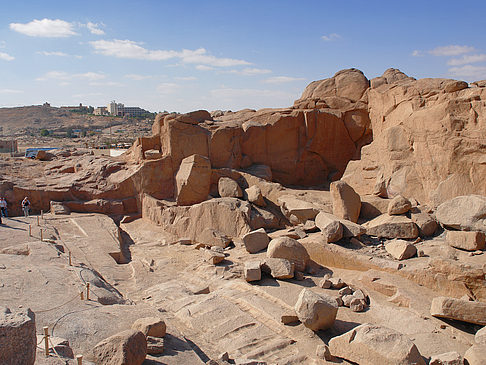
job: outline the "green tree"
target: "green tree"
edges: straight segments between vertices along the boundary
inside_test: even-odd
[[[47,129],[41,129],[40,134],[41,136],[46,137],[44,136],[49,136],[50,133],[49,132]]]

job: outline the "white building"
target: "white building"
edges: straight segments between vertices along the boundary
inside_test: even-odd
[[[149,112],[139,107],[125,107],[124,104],[120,103],[116,103],[116,101],[113,101],[108,105],[107,110],[110,115],[121,116],[128,116],[132,117],[141,116]]]

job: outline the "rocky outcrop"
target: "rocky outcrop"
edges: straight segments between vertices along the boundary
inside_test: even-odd
[[[418,237],[418,227],[410,219],[404,216],[399,216],[384,214],[364,224],[367,234],[378,237],[411,239]]]
[[[368,109],[373,132],[373,142],[361,149],[361,160],[349,162],[343,177],[359,194],[371,194],[375,192],[383,196],[393,197],[398,194],[415,198],[421,203],[429,203],[436,206],[453,197],[472,193],[486,195],[486,187],[482,182],[486,173],[485,161],[486,109],[484,102],[486,91],[484,87],[468,88],[467,82],[445,79],[425,79],[415,80],[396,70],[387,70],[381,78],[374,79],[368,92]]]
[[[390,365],[424,365],[426,364],[415,345],[404,335],[391,329],[377,325],[367,324],[363,324],[342,335],[332,338],[329,342],[329,347],[332,355],[341,358],[363,365],[373,365],[377,364]]]
[[[339,218],[343,219],[348,220],[355,223],[357,222],[360,214],[361,204],[361,200],[359,195],[355,192],[353,188],[343,181],[337,181],[330,184],[330,190],[332,199],[333,207],[333,214]]]
[[[448,231],[447,234],[446,239],[450,246],[461,249],[469,251],[481,250],[485,248],[485,233],[481,232],[476,232],[454,231]]]
[[[395,239],[386,243],[385,246],[386,251],[397,260],[402,260],[407,259],[416,255],[417,251],[416,246],[411,243],[403,240]]]
[[[444,227],[449,228],[470,231],[468,230],[486,231],[486,196],[474,195],[470,195],[466,196],[459,196],[445,202],[438,207],[436,211],[436,215],[437,219]]]
[[[290,261],[295,265],[295,269],[299,271],[304,271],[310,259],[307,251],[303,245],[296,240],[289,237],[279,237],[281,238],[276,238],[270,241],[267,251],[267,258],[279,258],[286,259]]]

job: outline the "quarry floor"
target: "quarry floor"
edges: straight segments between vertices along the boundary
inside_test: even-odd
[[[149,316],[162,317],[167,324],[164,355],[148,356],[144,364],[202,364],[228,351],[230,358],[256,358],[272,364],[318,364],[347,363],[339,358],[330,363],[315,356],[316,347],[364,322],[379,324],[406,334],[416,345],[424,357],[452,351],[462,354],[473,344],[476,327],[457,322],[440,320],[429,315],[430,303],[438,293],[398,273],[403,268],[421,270],[427,257],[420,257],[400,262],[389,259],[379,247],[347,247],[331,244],[325,247],[319,242],[317,232],[302,240],[313,258],[324,266],[311,275],[305,275],[304,280],[275,280],[269,277],[255,283],[248,283],[242,279],[243,263],[248,260],[265,257],[265,252],[250,255],[238,242],[224,251],[228,255],[221,264],[213,265],[205,261],[202,252],[191,245],[174,244],[162,228],[142,219],[120,224],[123,239],[129,246],[129,262],[118,264],[120,260],[116,225],[109,217],[98,214],[70,214],[7,218],[0,227],[0,273],[0,303],[10,308],[29,307],[36,313],[37,334],[41,334],[43,326],[48,326],[51,335],[68,339],[75,354],[83,354],[88,361],[91,348],[102,339],[129,328],[136,319]],[[370,299],[369,310],[357,313],[340,306],[334,328],[315,333],[298,323],[283,325],[281,315],[291,314],[298,296],[303,287],[333,296],[339,296],[336,290],[318,288],[317,284],[327,272],[342,278],[346,283],[367,293]],[[124,297],[128,304],[101,305],[97,298],[104,295],[98,286],[92,284],[90,300],[80,300],[80,291],[85,292],[86,273],[96,271],[110,286],[108,291]],[[453,253],[443,245],[441,236],[421,244],[421,249],[429,255],[448,257],[453,254],[462,262],[477,267],[486,264],[486,255],[472,256],[462,253]],[[54,364],[60,361],[53,356],[45,358],[40,344],[36,364]],[[72,265],[68,265],[70,252]]]

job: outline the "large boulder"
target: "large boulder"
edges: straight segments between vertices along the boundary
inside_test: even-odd
[[[244,267],[244,272],[243,270],[245,280],[248,282],[255,281],[259,281],[261,278],[261,263],[258,259],[253,261],[249,261],[245,262]]]
[[[334,298],[324,295],[319,295],[308,289],[303,289],[300,293],[294,308],[299,320],[307,327],[314,331],[323,330],[327,329],[333,326],[337,315],[338,307],[336,300]]]
[[[296,240],[289,237],[280,237],[271,240],[268,246],[267,253],[267,257],[272,258],[281,258],[286,259],[293,263],[294,263],[296,271],[304,271],[310,259],[307,251],[303,245]]]
[[[455,351],[451,351],[453,352],[444,353],[432,356],[430,360],[429,365],[462,365],[464,364],[464,360],[462,356],[458,353]]]
[[[263,228],[245,234],[242,238],[242,240],[246,250],[250,253],[256,253],[267,248],[269,243],[269,238],[267,234]]]
[[[390,201],[387,209],[387,213],[390,215],[398,215],[407,213],[411,208],[412,206],[411,202],[406,198],[400,195],[397,195]]]
[[[300,199],[294,195],[287,194],[279,196],[277,200],[281,208],[282,213],[287,217],[292,224],[296,225],[300,223],[304,223],[308,220],[312,220],[316,217],[319,212],[319,208],[314,204],[310,202]]]
[[[145,318],[140,318],[135,321],[132,325],[132,329],[142,332],[145,336],[158,337],[164,337],[166,333],[166,325],[164,321],[160,318],[156,317],[143,317]]]
[[[256,185],[253,185],[246,189],[245,190],[245,191],[247,195],[248,201],[259,206],[263,207],[267,206],[263,196],[260,188]]]
[[[24,365],[32,365],[35,363],[36,351],[36,338],[35,315],[30,309],[24,309],[13,312],[8,308],[4,307],[0,307],[0,364]]]
[[[290,279],[294,277],[294,263],[286,259],[278,258],[266,258],[263,262],[261,266],[261,270],[269,274],[276,279]]]
[[[448,231],[446,236],[446,240],[450,246],[461,249],[469,251],[482,250],[485,248],[485,232],[469,231]]]
[[[220,247],[225,248],[231,243],[231,238],[225,234],[215,229],[211,228],[207,228],[197,235],[197,241],[207,246],[216,246]]]
[[[241,187],[240,187],[236,181],[228,177],[221,177],[218,182],[218,192],[221,197],[227,197],[240,198],[243,196]]]
[[[412,239],[418,237],[418,227],[410,219],[405,216],[400,216],[384,214],[364,224],[367,234],[381,238],[395,238]]]
[[[437,297],[433,298],[430,311],[431,315],[436,317],[452,319],[477,324],[482,325],[486,325],[486,303],[482,302],[465,300],[446,297]]]
[[[391,329],[377,325],[365,323],[340,336],[332,338],[329,342],[329,347],[332,355],[362,365],[424,365],[426,364],[416,346],[404,335]]]
[[[469,195],[465,196],[458,196],[439,205],[436,211],[436,219],[445,227],[454,229],[470,231],[471,230],[486,231],[486,196],[476,195]]]
[[[483,327],[483,328],[477,331],[475,335],[475,341],[477,344],[481,344],[486,345],[486,327]]]
[[[433,235],[437,230],[439,226],[436,220],[432,215],[425,212],[420,212],[416,213],[412,213],[411,216],[412,221],[417,225],[419,232],[420,237],[428,237]]]
[[[190,205],[199,203],[207,199],[210,191],[211,167],[210,161],[207,157],[199,155],[193,155],[183,159],[176,175],[176,200],[178,205]]]
[[[140,331],[131,329],[133,330],[126,330],[105,339],[96,345],[93,350],[93,357],[97,365],[140,365],[144,362],[147,352],[147,341],[145,335]]]
[[[415,245],[407,241],[398,239],[395,239],[385,243],[385,248],[387,252],[397,260],[402,260],[410,258],[416,255],[417,249]]]
[[[325,239],[328,243],[339,241],[343,236],[343,227],[338,218],[328,213],[320,212],[315,219],[315,224],[320,230]]]
[[[353,188],[343,181],[335,181],[330,184],[330,191],[332,199],[333,207],[333,214],[339,218],[345,219],[355,223],[357,222],[359,217],[361,206],[361,200],[359,195],[355,192]]]
[[[468,349],[464,355],[464,360],[467,361],[467,364],[472,365],[485,365],[486,363],[486,345],[479,345],[477,344],[472,346]]]

